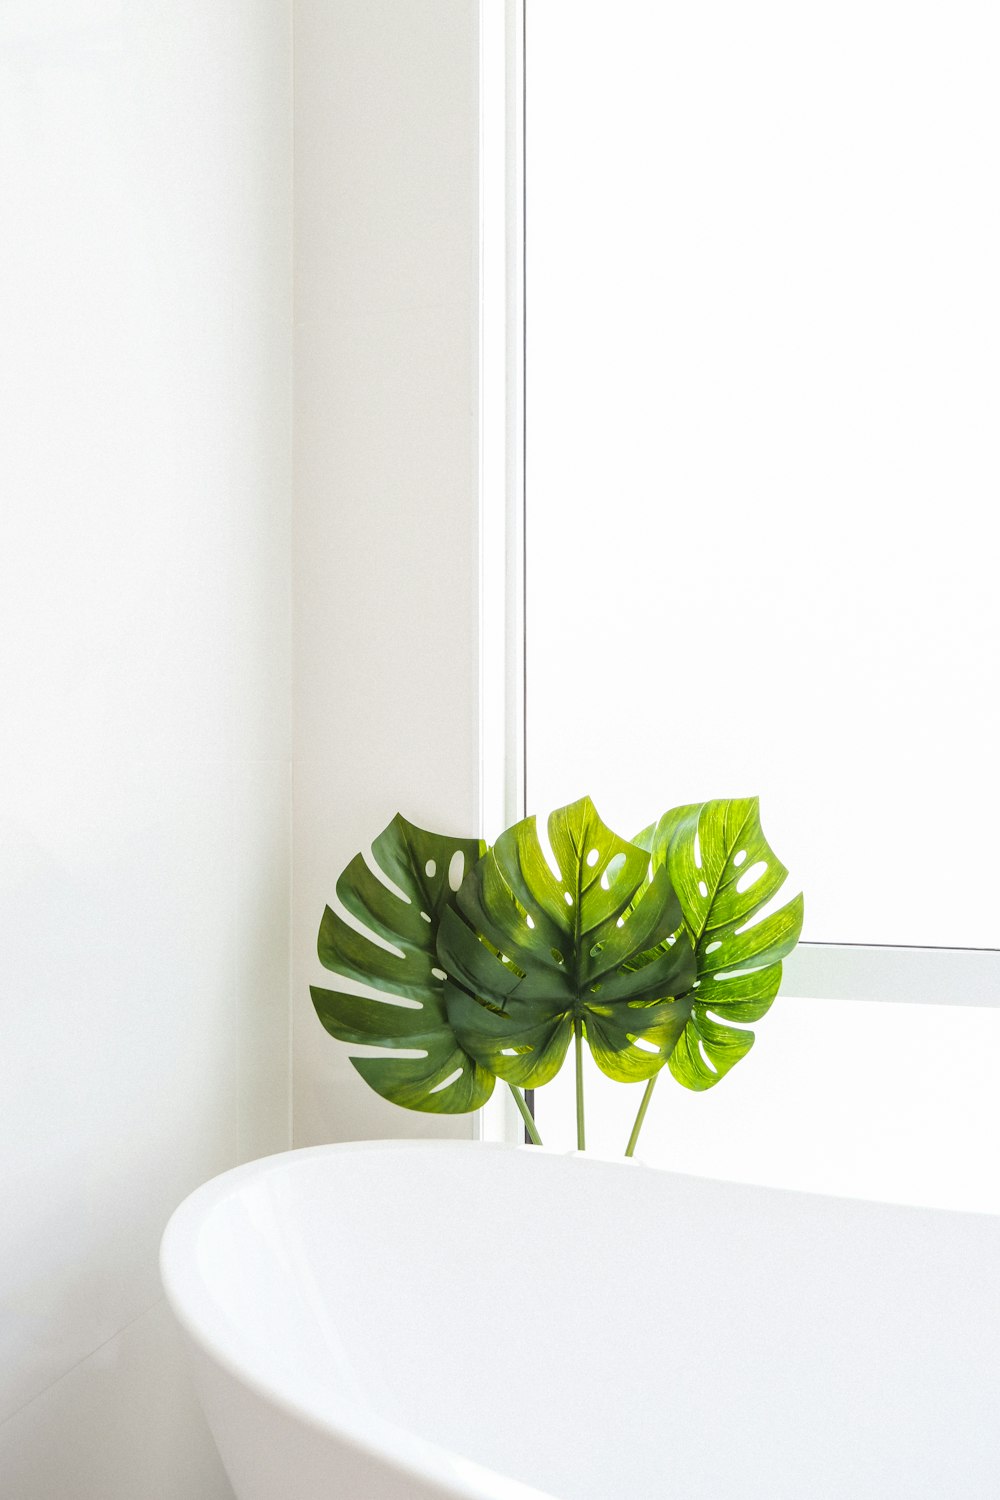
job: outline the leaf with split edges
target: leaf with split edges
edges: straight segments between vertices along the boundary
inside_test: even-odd
[[[491,1095],[495,1081],[458,1042],[448,1018],[435,946],[439,925],[455,896],[449,877],[456,854],[465,870],[476,864],[486,848],[479,840],[449,838],[422,830],[397,814],[371,846],[375,862],[387,880],[380,879],[358,853],[337,880],[336,894],[346,910],[367,930],[362,933],[327,906],[317,942],[320,960],[331,972],[385,993],[385,1000],[311,986],[313,1003],[325,1030],[344,1042],[424,1054],[416,1057],[351,1057],[352,1064],[370,1086],[384,1098],[404,1107],[434,1113],[461,1113],[477,1109]]]
[[[509,828],[464,879],[454,906],[442,914],[437,954],[449,977],[445,990],[448,1015],[464,1048],[497,1077],[525,1087],[540,1087],[558,1073],[577,1022],[581,1023],[596,1063],[609,1077],[630,1082],[649,1078],[661,1068],[684,1028],[690,1007],[673,998],[690,989],[695,974],[693,949],[683,930],[681,908],[664,868],[649,877],[649,853],[620,838],[604,825],[588,797],[552,813],[547,824],[557,874],[545,858],[533,816]]]
[[[788,873],[767,842],[760,825],[758,798],[717,800],[675,808],[638,836],[635,842],[651,852],[653,871],[666,867],[675,888],[696,953],[697,975],[687,1024],[667,1063],[676,1079],[691,1090],[711,1089],[752,1048],[755,1035],[740,1023],[756,1021],[766,1013],[777,994],[781,978],[781,961],[798,942],[803,918],[802,894],[756,923],[753,919],[779,891]]]

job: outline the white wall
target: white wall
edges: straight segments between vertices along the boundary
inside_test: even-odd
[[[326,1035],[313,1012],[307,985],[328,978],[316,959],[317,926],[341,868],[399,811],[424,827],[461,834],[478,833],[478,6],[473,0],[298,0],[296,7],[295,267],[296,271],[295,759],[293,988],[296,1145],[338,1139],[425,1134],[471,1135],[474,1117],[433,1116],[401,1110],[371,1092],[349,1064],[347,1049]]]
[[[6,0],[0,11],[0,861],[0,1491],[6,1500],[223,1500],[229,1490],[196,1407],[158,1286],[155,1249],[167,1215],[192,1187],[230,1164],[288,1146],[291,821],[291,0]],[[291,929],[298,1142],[427,1132],[470,1135],[473,1123],[400,1112],[369,1092],[312,1014],[316,927],[341,866],[398,808],[430,828],[478,830],[478,5],[465,0],[297,0],[297,463],[295,667],[295,911]]]
[[[281,0],[4,0],[0,13],[0,911],[0,1491],[7,1500],[216,1500],[228,1490],[194,1403],[159,1292],[155,1252],[168,1212],[195,1185],[231,1164],[287,1145],[290,735],[290,5]]]

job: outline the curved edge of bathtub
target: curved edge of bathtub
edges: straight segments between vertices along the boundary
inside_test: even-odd
[[[555,1500],[550,1494],[469,1460],[385,1419],[366,1406],[338,1397],[336,1417],[331,1417],[327,1403],[311,1383],[284,1366],[278,1373],[263,1370],[260,1359],[228,1324],[195,1275],[185,1274],[184,1267],[193,1264],[195,1242],[204,1216],[244,1182],[289,1161],[358,1152],[394,1150],[463,1150],[508,1152],[538,1149],[473,1141],[390,1139],[328,1144],[282,1152],[235,1167],[208,1181],[188,1196],[171,1215],[161,1241],[159,1261],[161,1280],[171,1311],[193,1346],[231,1376],[292,1418],[396,1470],[401,1476],[436,1486],[443,1497],[456,1500]]]

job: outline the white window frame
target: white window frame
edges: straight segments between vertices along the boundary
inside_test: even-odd
[[[480,663],[481,827],[487,839],[526,813],[527,726],[525,720],[525,548],[527,491],[524,462],[526,301],[524,203],[526,114],[525,11],[531,0],[480,0],[480,204],[481,208],[480,321]],[[1000,949],[803,942],[784,963],[782,991],[803,998],[1000,1008]],[[510,1102],[486,1110],[480,1134],[487,1139],[520,1140],[520,1124]]]
[[[524,0],[480,0],[479,149],[480,208],[479,429],[479,737],[480,833],[489,841],[525,814],[524,461],[524,53]],[[478,1138],[516,1143],[523,1139],[523,1127],[507,1088],[499,1088],[477,1118]]]
[[[480,664],[480,805],[482,834],[490,840],[524,812],[524,425],[523,0],[480,0],[480,309],[479,328]]]

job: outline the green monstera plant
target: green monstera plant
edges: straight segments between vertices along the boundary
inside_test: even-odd
[[[787,877],[761,830],[757,799],[719,800],[675,808],[628,841],[604,825],[588,797],[550,814],[548,858],[532,816],[509,827],[493,844],[425,832],[397,815],[371,846],[380,878],[358,853],[335,884],[338,900],[357,925],[327,907],[319,933],[319,957],[327,970],[378,992],[378,996],[312,987],[313,1003],[326,1030],[345,1043],[380,1049],[375,1055],[352,1056],[352,1063],[372,1088],[396,1105],[441,1114],[479,1109],[500,1079],[512,1092],[531,1140],[541,1144],[522,1091],[544,1086],[557,1075],[573,1042],[576,1070],[577,1145],[585,1149],[582,1053],[586,1042],[599,1069],[616,1081],[647,1084],[625,1154],[633,1155],[657,1079],[664,1068],[689,1090],[714,1087],[751,1049],[755,1035],[745,1025],[764,1016],[779,990],[782,960],[798,941],[803,915],[802,895],[761,916]]]

